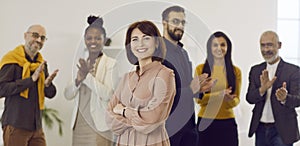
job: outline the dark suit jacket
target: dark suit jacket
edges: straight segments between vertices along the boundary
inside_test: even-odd
[[[277,78],[272,87],[271,98],[271,103],[273,114],[275,121],[275,126],[278,132],[284,143],[289,144],[293,143],[299,140],[299,134],[297,118],[297,114],[295,110],[296,107],[300,106],[300,71],[299,67],[285,62],[281,59],[278,65],[275,75]],[[249,135],[247,136],[251,137],[255,133],[260,121],[262,114],[265,102],[266,94],[264,94],[262,98],[259,93],[260,81],[260,76],[265,68],[266,70],[266,62],[256,65],[252,67],[249,76],[249,83],[248,90],[246,96],[247,101],[251,104],[255,104],[254,108],[252,111],[253,113],[250,126]],[[278,88],[282,87],[283,82],[287,82],[287,89],[288,93],[287,98],[285,104],[283,104],[276,99],[275,93]]]

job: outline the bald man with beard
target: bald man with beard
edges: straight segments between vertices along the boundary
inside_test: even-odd
[[[249,137],[252,137],[255,133],[255,146],[292,146],[294,142],[299,141],[299,131],[297,119],[297,113],[295,108],[300,106],[300,67],[286,62],[279,56],[279,49],[281,49],[282,44],[279,40],[278,35],[273,31],[265,31],[260,38],[260,50],[265,62],[252,67],[249,74],[249,84],[246,96],[247,102],[254,105],[252,118],[251,121],[249,133]]]
[[[0,63],[0,97],[5,97],[5,102],[4,111],[2,115],[3,140],[5,146],[46,146],[46,143],[44,133],[42,129],[42,111],[44,108],[44,103],[45,97],[52,98],[56,95],[56,88],[52,82],[56,75],[58,70],[49,75],[46,62],[39,51],[41,50],[46,40],[46,31],[44,27],[40,25],[31,25],[24,34],[25,44],[18,46],[4,55]]]

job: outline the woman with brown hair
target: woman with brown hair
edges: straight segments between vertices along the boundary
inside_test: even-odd
[[[107,119],[107,123],[113,132],[117,137],[116,141],[117,145],[128,145],[132,146],[139,145],[144,145],[166,146],[170,145],[165,127],[165,122],[171,109],[176,90],[175,87],[175,80],[173,71],[161,64],[162,61],[165,55],[166,48],[158,29],[151,21],[139,21],[130,25],[127,31],[125,44],[126,46],[127,57],[130,63],[137,66],[135,70],[126,74],[120,82],[108,106]]]

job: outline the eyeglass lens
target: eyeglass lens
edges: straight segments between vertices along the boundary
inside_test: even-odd
[[[185,20],[181,20],[174,18],[176,19],[172,19],[171,22],[175,25],[179,25],[181,23],[183,25],[187,24],[186,23],[186,21]]]
[[[40,34],[36,32],[30,32],[28,33],[32,33],[32,37],[34,37],[36,39],[41,38],[41,41],[45,41],[47,39],[46,36],[42,35],[41,37]]]

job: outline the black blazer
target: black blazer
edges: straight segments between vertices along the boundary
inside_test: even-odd
[[[290,144],[295,142],[299,140],[299,132],[297,118],[297,114],[295,108],[300,106],[300,69],[298,66],[285,62],[281,59],[278,65],[275,75],[277,78],[272,87],[271,98],[271,105],[275,122],[275,126],[280,136],[285,144]],[[259,124],[262,114],[265,102],[266,94],[264,94],[262,98],[259,93],[260,81],[260,76],[263,70],[266,69],[266,62],[253,66],[250,71],[249,78],[249,84],[247,92],[246,97],[247,102],[251,104],[255,104],[253,111],[252,109],[253,114],[252,117],[248,136],[252,137],[256,130]],[[276,90],[282,86],[283,82],[286,82],[288,94],[285,104],[281,104],[277,99],[275,95]]]

